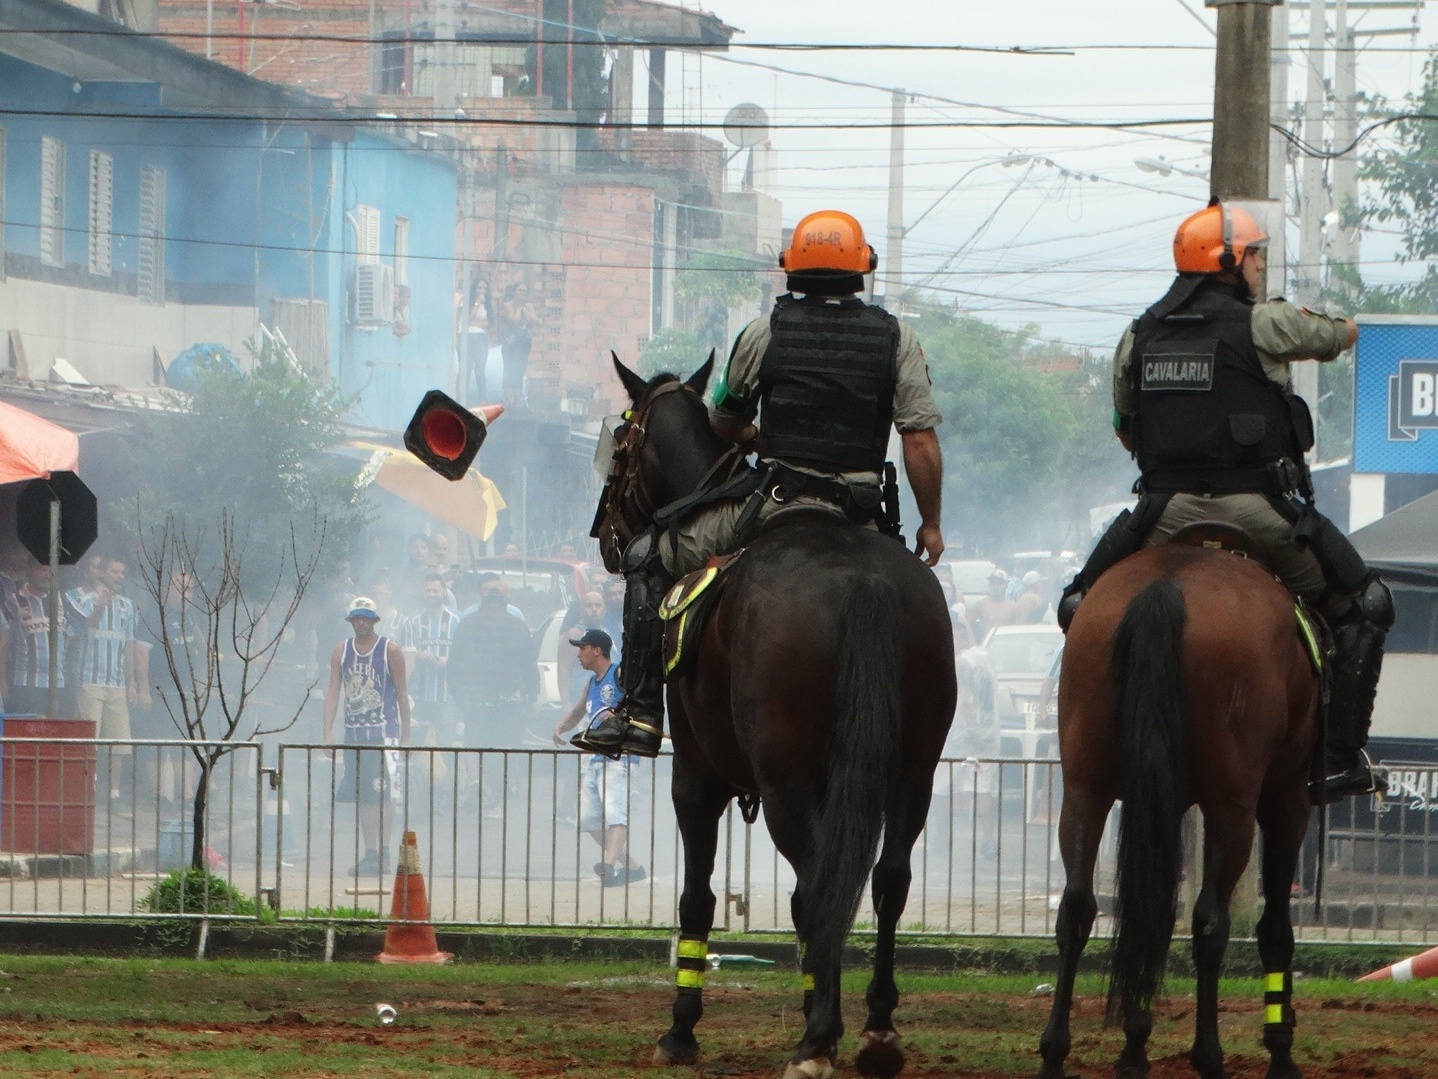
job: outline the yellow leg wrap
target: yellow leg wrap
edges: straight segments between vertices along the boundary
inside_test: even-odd
[[[681,969],[676,972],[676,987],[683,989],[703,989],[705,980],[705,975],[703,971]]]

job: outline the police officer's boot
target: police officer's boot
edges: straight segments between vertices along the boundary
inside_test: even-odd
[[[1140,530],[1139,516],[1133,511],[1126,509],[1118,514],[1096,544],[1082,569],[1064,588],[1056,610],[1057,622],[1065,634],[1085,594],[1105,571],[1142,547],[1147,529]],[[1141,498],[1137,511],[1146,508]]]
[[[1387,781],[1374,770],[1365,750],[1387,631],[1395,618],[1391,593],[1377,577],[1371,577],[1341,625],[1335,627],[1335,656],[1331,694],[1328,706],[1324,779],[1310,784],[1310,801],[1317,805],[1328,804],[1352,795],[1387,792]]]
[[[662,742],[664,725],[663,624],[658,614],[658,605],[674,580],[661,564],[652,532],[637,537],[625,552],[624,563],[626,585],[621,666],[617,678],[622,694],[619,704],[595,726],[572,737],[571,743],[582,749],[617,759],[625,755],[657,757]]]

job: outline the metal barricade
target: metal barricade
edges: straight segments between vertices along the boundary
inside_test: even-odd
[[[188,741],[0,739],[0,917],[134,920],[168,918],[371,924],[388,920],[402,833],[416,832],[432,921],[438,925],[666,930],[675,925],[684,859],[669,797],[672,757],[617,764],[570,751],[229,744],[210,779],[199,862],[207,869],[184,890],[171,875],[194,862],[194,796],[200,765]],[[1056,833],[1062,794],[1058,762],[1046,758],[941,761],[926,828],[912,851],[913,880],[901,934],[1052,937],[1063,878]],[[1345,825],[1328,836],[1323,911],[1294,902],[1296,933],[1304,941],[1438,944],[1438,853],[1425,800],[1390,801],[1367,829]],[[747,827],[733,807],[722,819],[714,876],[717,928],[756,933],[791,933],[789,901],[795,877],[761,823]],[[1116,831],[1112,817],[1097,862],[1101,935],[1110,912]],[[1312,888],[1316,826],[1294,892]],[[860,933],[875,925],[867,893],[855,924]],[[156,886],[170,888],[168,909],[153,907]]]
[[[258,919],[266,896],[262,868],[266,839],[261,830],[262,747],[253,743],[25,738],[0,738],[0,914],[21,918],[122,918],[126,920],[168,918]],[[180,888],[178,881],[156,900],[156,885],[193,864],[195,841],[195,795],[202,772],[195,748],[224,749],[208,780],[199,858],[207,872]]]

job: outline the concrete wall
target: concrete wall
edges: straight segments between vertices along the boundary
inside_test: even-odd
[[[32,378],[43,381],[56,357],[67,359],[93,384],[141,387],[152,384],[152,349],[158,349],[166,364],[190,344],[213,341],[229,347],[243,362],[247,356],[242,343],[256,332],[258,313],[254,307],[167,304],[159,307],[132,297],[13,277],[0,282],[0,333],[19,330]]]

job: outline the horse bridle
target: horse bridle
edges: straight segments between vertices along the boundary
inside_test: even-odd
[[[645,442],[647,424],[655,402],[669,393],[687,388],[683,382],[676,380],[658,385],[632,408],[623,414],[624,421],[615,433],[615,446],[590,534],[598,540],[603,563],[610,573],[622,573],[622,554],[633,539],[648,528],[658,507],[641,470],[640,452]]]
[[[634,538],[649,529],[665,507],[658,504],[641,468],[640,451],[644,444],[651,412],[658,399],[674,391],[696,392],[687,383],[675,380],[660,384],[623,415],[624,422],[615,433],[615,446],[590,534],[598,540],[604,567],[612,573],[623,573],[623,553]],[[695,486],[695,492],[702,491],[724,478],[735,473],[744,461],[744,450],[736,446],[719,456]]]

